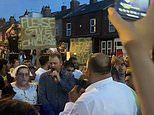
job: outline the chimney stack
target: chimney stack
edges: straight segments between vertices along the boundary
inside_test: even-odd
[[[80,3],[80,2],[76,0],[72,0],[70,3],[71,10],[73,11],[79,7]]]
[[[90,0],[90,4],[93,4],[97,2],[97,0]]]
[[[68,7],[64,5],[62,6],[61,7],[61,11],[65,11],[67,8]]]

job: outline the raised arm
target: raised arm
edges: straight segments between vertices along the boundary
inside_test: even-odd
[[[128,54],[130,58],[131,64],[132,65],[136,81],[136,87],[138,91],[141,98],[142,104],[142,108],[143,114],[151,115],[154,114],[154,102],[152,101],[154,96],[154,92],[150,90],[153,88],[154,88],[154,65],[151,58],[150,58],[149,54],[152,49],[154,45],[154,32],[153,28],[154,18],[154,0],[152,0],[151,3],[150,7],[147,13],[147,16],[142,19],[139,20],[134,22],[128,22],[122,19],[119,15],[113,8],[109,8],[108,10],[109,14],[109,18],[112,23],[116,28],[119,33],[120,39],[122,42],[122,43],[126,49]]]

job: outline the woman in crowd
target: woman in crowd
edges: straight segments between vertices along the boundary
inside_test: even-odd
[[[11,64],[10,73],[11,74],[16,67],[20,65],[19,60],[17,59],[13,59],[10,64]]]
[[[10,83],[14,81],[14,78],[9,75],[11,74],[8,74],[8,67],[9,69],[8,65],[8,61],[6,59],[2,58],[0,58],[0,90],[2,90],[2,97],[4,97],[15,93],[13,92],[10,84]]]
[[[15,82],[11,83],[12,86],[14,91],[16,92],[15,96],[12,98],[15,99],[19,100],[30,103],[31,104],[37,104],[37,86],[34,85],[29,82],[30,78],[30,72],[29,68],[25,65],[21,65],[17,67],[16,67],[12,75],[13,75],[14,78],[15,76]]]
[[[38,113],[37,110],[31,105],[25,102],[20,101],[16,100],[4,99],[2,100],[0,100],[0,115],[39,115],[39,111]]]
[[[113,55],[111,61],[112,64],[111,73],[114,80],[120,82],[125,83],[125,79],[126,67],[124,63],[123,57],[117,57]]]

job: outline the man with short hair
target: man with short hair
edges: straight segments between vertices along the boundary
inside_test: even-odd
[[[47,71],[49,68],[49,56],[47,55],[42,55],[39,59],[39,60],[41,67],[34,73],[36,74],[35,79],[36,82],[39,82],[40,77],[43,73],[47,72]]]
[[[74,78],[79,79],[80,79],[80,78],[83,74],[79,69],[79,64],[76,57],[70,57],[69,62],[73,63],[75,68],[74,73],[73,71]]]
[[[68,102],[68,94],[74,86],[75,84],[75,80],[72,73],[68,73],[62,69],[62,59],[61,55],[57,53],[52,53],[49,58],[50,68],[51,70],[41,75],[39,82],[38,91],[38,95],[39,103],[42,104],[43,111],[45,115],[58,115],[62,110],[63,112],[64,107],[66,102]]]
[[[74,64],[69,61],[65,61],[63,65],[63,68],[67,71],[65,72],[72,73],[73,73],[75,69]]]
[[[64,110],[60,115],[67,115],[65,114],[74,115],[137,115],[137,107],[135,97],[133,91],[126,85],[112,80],[111,73],[110,74],[111,67],[110,60],[108,56],[102,53],[96,53],[91,56],[87,63],[87,76],[88,82],[92,85],[90,85],[86,88],[84,93],[80,96],[81,95],[77,91],[77,87],[76,85],[70,93],[69,100],[71,101],[67,103]]]

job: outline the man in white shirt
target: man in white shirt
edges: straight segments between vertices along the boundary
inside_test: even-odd
[[[35,81],[38,83],[41,75],[46,72],[47,72],[47,71],[49,68],[49,56],[47,55],[42,55],[39,59],[39,60],[41,67],[35,72],[36,76],[35,77]]]
[[[69,60],[70,62],[74,64],[75,68],[74,73],[73,71],[74,78],[79,79],[81,76],[82,75],[84,74],[79,70],[79,64],[76,57],[71,57]]]
[[[87,76],[86,74],[88,80],[91,85],[86,88],[84,93],[80,96],[80,95],[77,91],[77,86],[73,88],[69,95],[69,101],[71,102],[66,103],[64,111],[59,114],[62,115],[68,115],[66,114],[73,115],[137,115],[138,108],[137,107],[136,100],[133,92],[127,85],[117,82],[112,79],[110,71],[111,67],[110,60],[108,56],[102,53],[97,53],[92,55],[88,61],[87,66]]]

